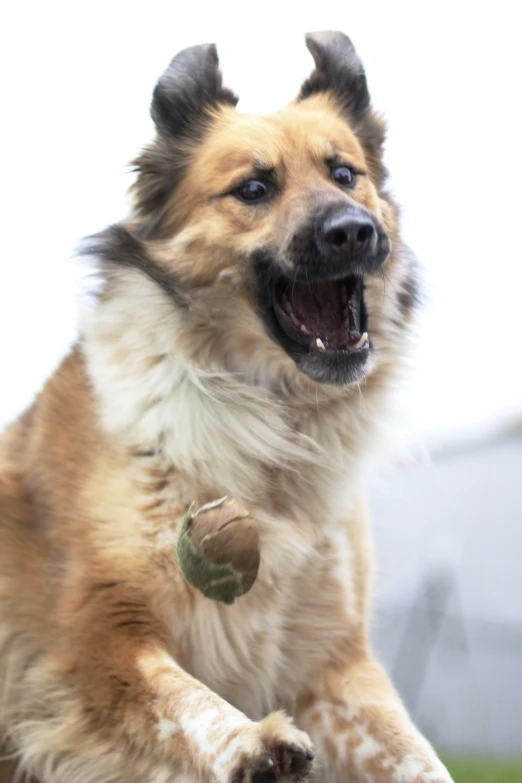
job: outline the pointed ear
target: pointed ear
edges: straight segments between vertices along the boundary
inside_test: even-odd
[[[183,175],[190,159],[189,148],[195,146],[202,138],[210,121],[211,112],[221,105],[235,106],[238,99],[231,91],[223,87],[216,48],[214,44],[189,47],[176,55],[156,85],[151,105],[151,114],[157,129],[156,137],[133,162],[138,176],[133,187],[135,212],[143,221],[141,228],[143,236],[162,235],[167,207],[172,193]]]
[[[340,104],[342,109],[353,115],[360,113],[371,104],[363,65],[350,39],[344,33],[331,31],[324,31],[306,34],[306,44],[313,57],[316,68],[302,86],[297,100],[302,100],[316,93],[330,92]]]
[[[383,163],[383,145],[386,133],[385,121],[372,110],[365,72],[361,61],[350,39],[344,33],[327,31],[306,34],[306,43],[313,57],[316,68],[302,86],[297,100],[301,101],[315,94],[326,93],[332,95],[365,149],[368,164],[376,184],[383,186],[388,173]]]
[[[185,49],[175,56],[155,87],[151,108],[151,114],[160,134],[169,137],[179,137],[187,134],[190,127],[203,121],[208,111],[222,103],[235,106],[238,99],[231,91],[223,87],[216,46],[212,44],[206,44]]]

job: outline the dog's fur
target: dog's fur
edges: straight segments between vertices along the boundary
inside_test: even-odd
[[[196,47],[179,54],[158,84],[152,106],[157,138],[139,157],[131,218],[92,240],[87,251],[97,260],[101,284],[77,344],[28,411],[5,432],[0,444],[0,718],[6,750],[16,758],[22,771],[46,783],[100,783],[192,780],[263,783],[306,776],[314,746],[316,780],[421,783],[450,781],[447,771],[411,723],[391,684],[368,650],[367,628],[370,557],[364,512],[358,493],[363,467],[401,362],[415,301],[416,270],[400,241],[397,210],[386,192],[382,160],[383,122],[371,109],[363,69],[348,38],[325,32],[307,38],[317,66],[295,103],[268,117],[237,114],[234,95],[222,87],[214,46]],[[386,233],[392,248],[381,270],[364,280],[371,349],[362,374],[350,383],[328,383],[329,364],[319,380],[300,368],[269,332],[260,313],[255,278],[259,258],[292,269],[292,240],[323,206],[334,203],[364,210]],[[209,600],[183,582],[175,559],[176,530],[191,502],[202,504],[226,494],[246,505],[260,525],[261,568],[253,590],[230,607]],[[277,179],[277,198],[262,206],[245,205],[233,194],[238,182],[252,177],[253,161]],[[361,172],[354,189],[345,194],[330,177],[323,161],[335,152]]]

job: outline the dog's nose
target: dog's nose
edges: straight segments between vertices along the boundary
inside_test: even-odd
[[[370,218],[365,213],[354,210],[333,212],[317,225],[318,243],[323,250],[329,253],[334,253],[344,256],[350,255],[356,260],[361,259],[374,243],[375,229]]]
[[[312,214],[310,223],[305,224],[306,229],[294,236],[290,247],[289,260],[295,267],[297,273],[307,279],[337,279],[351,275],[362,276],[376,274],[380,271],[391,250],[391,243],[378,217],[361,205],[351,203],[346,199],[341,202],[328,203],[322,210],[317,210]]]

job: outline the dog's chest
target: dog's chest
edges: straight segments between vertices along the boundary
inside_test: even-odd
[[[351,614],[356,600],[353,584],[352,554],[347,535],[339,528],[321,538],[314,548],[305,547],[302,542],[287,535],[277,554],[269,548],[265,553],[258,578],[250,593],[229,607],[204,599],[197,605],[183,643],[185,655],[192,674],[252,718],[257,720],[272,710],[281,707],[291,712],[296,698],[309,686],[312,675],[349,633]]]

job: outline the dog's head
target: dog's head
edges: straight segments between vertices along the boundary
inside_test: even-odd
[[[214,45],[193,47],[178,54],[156,86],[151,109],[157,130],[156,140],[138,157],[134,217],[118,240],[128,247],[105,255],[138,266],[172,294],[183,314],[179,324],[183,347],[202,368],[230,370],[270,382],[283,373],[287,381],[297,371],[315,382],[338,385],[359,381],[369,372],[397,336],[412,307],[412,277],[399,253],[395,208],[382,189],[386,173],[382,164],[383,122],[371,109],[365,74],[351,41],[341,33],[326,32],[307,35],[307,43],[315,62],[315,70],[302,87],[295,102],[267,117],[238,114],[235,95],[223,87]]]

